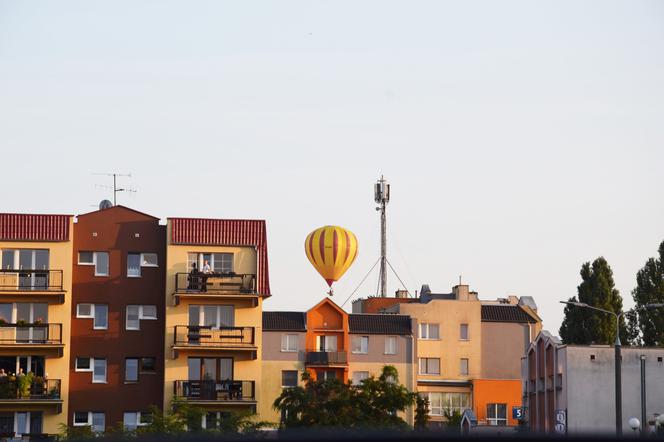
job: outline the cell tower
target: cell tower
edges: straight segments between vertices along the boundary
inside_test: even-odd
[[[381,297],[387,297],[387,262],[386,247],[387,243],[386,236],[386,207],[389,202],[390,196],[390,186],[381,174],[381,177],[374,186],[374,190],[375,202],[380,205],[375,210],[380,211],[381,221],[381,251],[380,262],[379,285],[379,292]]]

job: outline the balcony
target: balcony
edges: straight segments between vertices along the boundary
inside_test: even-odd
[[[60,357],[64,346],[62,339],[62,324],[56,323],[29,324],[25,323],[0,323],[0,350],[5,350],[9,349],[21,354],[25,352],[31,354],[38,348],[44,351],[52,350],[54,355]]]
[[[63,270],[22,270],[0,269],[0,296],[7,297],[7,296],[24,298],[43,299],[48,296],[60,303],[64,302]]]
[[[322,366],[347,365],[347,352],[343,351],[330,352],[320,351],[308,351],[306,354],[306,364],[309,365]]]
[[[181,298],[196,299],[209,299],[230,298],[250,301],[252,306],[258,305],[258,294],[256,288],[256,274],[218,273],[207,274],[199,273],[176,273],[175,278],[175,291],[174,295],[175,305],[178,305]]]
[[[186,380],[177,380],[175,383],[175,396],[194,401],[205,401],[213,403],[255,403],[255,381],[231,380],[216,381],[214,380],[190,381]]]
[[[27,376],[21,377],[8,377],[0,378],[0,410],[5,411],[18,406],[18,404],[34,406],[54,407],[59,413],[61,410],[62,403],[61,394],[61,380],[57,379],[44,379],[40,377],[36,377],[30,382]]]
[[[220,351],[251,352],[252,358],[256,357],[257,348],[255,341],[255,327],[226,327],[198,326],[188,326],[180,325],[174,327],[174,350],[181,350]]]

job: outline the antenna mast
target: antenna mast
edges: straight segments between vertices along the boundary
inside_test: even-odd
[[[379,292],[381,297],[387,297],[387,278],[386,233],[386,207],[389,202],[390,196],[390,186],[381,174],[381,177],[374,186],[374,190],[375,202],[380,205],[375,210],[380,211],[381,223],[381,251],[380,262],[379,285]]]
[[[135,189],[127,188],[117,188],[117,177],[130,177],[131,179],[131,174],[107,173],[96,173],[92,175],[96,175],[113,176],[113,206],[117,205],[117,192],[131,192],[135,193],[136,191]]]

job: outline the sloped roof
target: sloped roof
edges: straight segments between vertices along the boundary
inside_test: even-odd
[[[481,305],[481,320],[484,322],[505,322],[528,323],[537,323],[536,319],[527,313],[524,309],[517,305]]]
[[[349,333],[385,334],[408,335],[412,334],[411,325],[411,320],[409,316],[403,315],[379,314],[349,314]]]
[[[264,331],[306,331],[306,314],[303,312],[293,312],[271,311],[264,311],[262,318],[262,326]]]
[[[70,223],[71,215],[39,214],[24,214],[0,213],[0,240],[7,241],[47,241],[60,242],[69,241],[70,237]]]

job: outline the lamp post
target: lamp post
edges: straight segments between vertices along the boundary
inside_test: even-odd
[[[615,409],[616,433],[617,437],[622,435],[622,400],[621,365],[621,342],[619,336],[620,319],[624,314],[624,312],[615,313],[615,312],[592,306],[586,303],[580,302],[560,301],[560,303],[583,308],[587,308],[615,316],[616,322],[616,335],[614,343],[615,353]],[[637,309],[638,310],[664,307],[664,303],[655,303],[651,304],[647,304]]]

